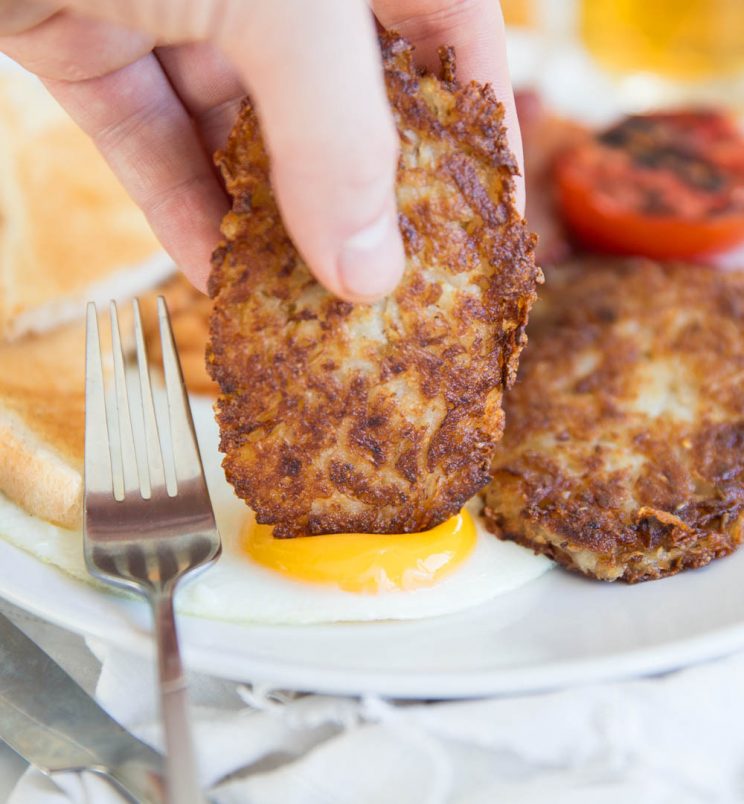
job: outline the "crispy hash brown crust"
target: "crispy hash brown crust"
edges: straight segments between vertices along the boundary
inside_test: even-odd
[[[531,344],[520,369],[519,380],[506,400],[507,432],[494,461],[494,479],[484,492],[487,519],[493,531],[551,557],[565,566],[605,580],[640,581],[654,579],[704,565],[735,550],[742,540],[744,521],[744,274],[726,274],[697,266],[661,265],[644,260],[609,263],[588,261],[552,271],[529,328]]]
[[[488,86],[455,86],[452,51],[443,52],[443,80],[416,72],[409,44],[389,33],[381,38],[387,88],[402,143],[397,182],[399,220],[408,259],[403,281],[393,295],[371,306],[353,305],[337,299],[315,281],[285,232],[269,183],[269,165],[252,107],[245,103],[224,151],[216,156],[234,205],[221,225],[225,240],[214,253],[209,293],[215,300],[207,367],[223,391],[216,406],[226,475],[238,494],[254,508],[259,522],[275,525],[276,537],[339,532],[414,532],[430,528],[452,515],[489,480],[492,454],[503,429],[501,391],[513,381],[540,272],[533,260],[534,241],[513,205],[513,177],[517,169],[506,142],[502,109]]]

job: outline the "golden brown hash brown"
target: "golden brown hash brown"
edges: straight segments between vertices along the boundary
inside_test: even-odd
[[[742,540],[744,517],[744,273],[726,274],[698,266],[661,265],[645,260],[608,263],[589,259],[582,263],[551,270],[529,327],[530,343],[515,386],[505,401],[508,428],[494,460],[494,478],[485,491],[486,515],[493,532],[547,555],[568,567],[605,580],[640,581],[654,579],[704,565],[735,550]]]
[[[502,390],[512,382],[540,272],[533,262],[534,240],[515,209],[513,177],[517,169],[506,142],[502,108],[487,85],[455,86],[451,50],[442,53],[444,79],[418,73],[412,63],[412,48],[400,37],[388,33],[381,38],[387,89],[402,142],[397,181],[399,220],[407,257],[405,276],[394,294],[372,306],[352,305],[336,298],[315,281],[284,230],[269,183],[269,165],[251,105],[244,105],[224,151],[216,157],[234,204],[221,226],[225,240],[214,254],[209,293],[215,298],[207,366],[222,390],[217,409],[226,474],[237,493],[255,509],[259,522],[274,524],[276,537],[339,532],[412,532],[430,528],[458,511],[489,479],[492,454],[503,429]]]

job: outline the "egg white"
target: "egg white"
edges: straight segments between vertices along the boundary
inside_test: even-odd
[[[176,599],[177,609],[182,613],[205,618],[264,624],[300,624],[421,618],[445,614],[477,605],[522,586],[545,572],[553,563],[512,543],[500,541],[487,531],[478,515],[480,504],[473,500],[469,506],[478,530],[475,549],[460,565],[433,587],[404,592],[400,591],[371,594],[347,592],[331,586],[296,581],[254,563],[240,548],[240,532],[253,515],[225,480],[217,447],[219,437],[210,399],[195,397],[192,401],[192,409],[211,497],[223,543],[223,555],[215,565],[181,586]],[[91,582],[84,563],[81,532],[67,530],[31,516],[0,494],[0,536],[6,540],[84,581]]]

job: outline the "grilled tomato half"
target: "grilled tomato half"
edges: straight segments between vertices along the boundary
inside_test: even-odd
[[[624,254],[639,254],[659,259],[688,258],[721,252],[744,242],[744,136],[734,120],[721,112],[708,110],[662,112],[627,117],[610,128],[563,152],[555,164],[560,207],[566,222],[580,244],[593,250]]]

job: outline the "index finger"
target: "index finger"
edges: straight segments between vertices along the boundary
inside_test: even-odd
[[[462,81],[473,80],[491,85],[496,96],[505,108],[505,123],[510,146],[518,162],[522,176],[516,178],[516,200],[518,209],[524,213],[524,169],[522,143],[506,55],[505,29],[500,3],[496,0],[472,0],[468,2],[453,0],[373,0],[372,4],[375,14],[382,25],[395,30],[415,44],[417,61],[430,69],[438,69],[438,49],[444,44],[455,48],[458,78]]]

